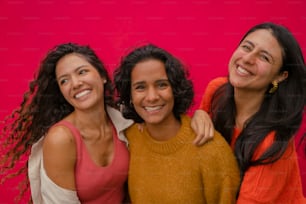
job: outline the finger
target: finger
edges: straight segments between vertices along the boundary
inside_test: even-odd
[[[204,145],[207,142],[212,139],[213,139],[214,133],[214,126],[212,125],[206,125],[204,131],[204,133],[202,134],[197,135],[196,139],[194,140],[194,144],[198,146]]]
[[[194,138],[193,144],[199,146],[201,143],[202,138],[206,136],[203,134],[197,134],[195,140]]]
[[[213,125],[213,123],[209,130],[209,138],[212,139],[214,137],[215,129]]]

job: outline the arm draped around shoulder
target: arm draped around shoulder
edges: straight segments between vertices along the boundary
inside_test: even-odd
[[[210,81],[207,86],[205,90],[201,100],[200,106],[199,108],[209,113],[210,113],[210,109],[211,103],[212,98],[217,89],[228,81],[227,77],[219,77]]]

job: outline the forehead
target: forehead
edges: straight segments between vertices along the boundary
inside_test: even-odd
[[[277,39],[273,36],[272,31],[265,29],[259,29],[249,34],[244,38],[242,42],[250,42],[255,45],[254,46],[266,51],[270,53],[272,56],[277,57],[282,57],[283,49],[279,43],[278,43]]]
[[[149,81],[153,80],[157,78],[167,78],[167,76],[164,63],[162,61],[155,59],[150,59],[143,61],[136,64],[134,68],[132,70],[131,76],[132,80],[138,80]]]
[[[66,55],[59,60],[56,65],[56,73],[59,73],[69,71],[77,68],[83,65],[87,65],[91,64],[85,59],[85,57],[79,54],[73,53]]]

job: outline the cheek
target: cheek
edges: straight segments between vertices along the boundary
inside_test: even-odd
[[[99,90],[100,93],[104,93],[105,89],[105,87],[106,83],[101,82],[103,81],[97,80],[97,86]]]
[[[134,91],[131,91],[131,100],[134,105],[137,105],[139,103],[141,96],[141,94]]]
[[[271,66],[266,64],[267,63],[261,63],[259,67],[258,65],[258,70],[257,74],[263,77],[272,77],[274,74],[275,76],[275,74],[272,67]]]
[[[232,55],[229,61],[228,66],[229,71],[231,68],[233,68],[235,62],[238,57],[239,59],[239,52],[235,51]]]
[[[171,89],[168,90],[168,91],[164,93],[164,98],[168,100],[166,101],[169,101],[173,107],[174,105],[174,97],[173,93]]]

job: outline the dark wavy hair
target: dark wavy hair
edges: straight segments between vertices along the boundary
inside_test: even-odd
[[[282,59],[283,63],[278,72],[288,71],[288,78],[279,84],[277,91],[271,94],[268,87],[263,101],[260,108],[246,123],[236,142],[234,151],[239,163],[242,177],[249,167],[264,164],[269,164],[275,162],[282,156],[286,149],[290,140],[293,138],[301,123],[302,119],[303,109],[305,105],[306,87],[306,74],[305,63],[301,49],[298,43],[288,29],[283,26],[268,22],[256,25],[245,34],[240,42],[241,43],[247,35],[255,31],[264,29],[270,31],[282,48]],[[229,82],[216,91],[212,100],[211,110],[215,127],[225,138],[229,143],[231,142],[235,121],[236,113],[234,97],[234,88]],[[275,131],[275,139],[273,143],[260,158],[254,160],[253,156],[256,149],[271,131]]]
[[[28,91],[24,94],[22,103],[19,108],[15,110],[12,114],[5,119],[4,123],[5,125],[1,134],[2,147],[6,154],[0,159],[1,169],[1,175],[8,175],[2,180],[21,174],[25,174],[27,177],[27,160],[21,169],[13,171],[16,164],[21,158],[24,155],[28,156],[32,145],[45,135],[51,126],[62,119],[73,111],[74,109],[64,98],[59,88],[55,72],[58,61],[63,57],[69,54],[74,53],[83,57],[99,72],[100,76],[105,78],[107,82],[104,86],[104,97],[105,104],[114,106],[112,82],[104,65],[92,49],[88,46],[83,46],[72,43],[58,45],[48,52],[46,56],[42,61],[37,75],[35,74],[34,80],[30,82]],[[29,186],[29,182],[27,178],[21,185],[21,197]]]
[[[182,113],[186,113],[187,109],[191,106],[193,102],[193,98],[194,94],[192,82],[188,78],[188,73],[185,67],[179,60],[169,53],[163,49],[151,44],[149,44],[137,48],[122,58],[121,62],[118,68],[115,69],[114,74],[114,81],[115,87],[117,91],[119,99],[118,98],[117,103],[121,105],[121,108],[123,116],[128,119],[133,119],[135,122],[140,123],[144,121],[136,112],[134,108],[130,103],[131,99],[131,73],[136,64],[147,60],[154,59],[161,61],[165,65],[165,69],[167,76],[172,88],[174,97],[174,105],[173,112],[175,117],[179,120]]]

